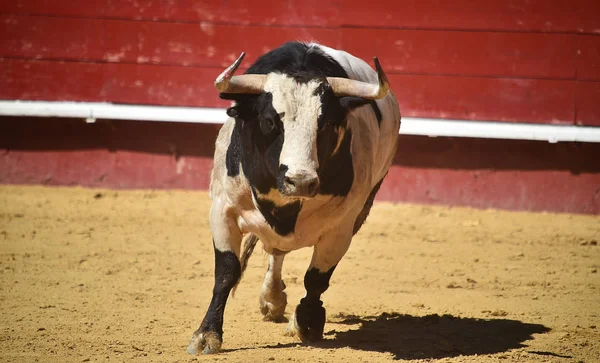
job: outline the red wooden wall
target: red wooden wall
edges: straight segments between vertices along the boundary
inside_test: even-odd
[[[142,104],[224,107],[212,85],[215,77],[243,51],[248,53],[246,66],[261,54],[291,39],[314,41],[349,51],[370,62],[376,54],[386,69],[405,116],[600,126],[600,0],[386,0],[382,1],[328,0],[197,1],[189,0],[0,0],[0,99],[91,101]],[[399,152],[377,198],[399,201],[600,214],[600,144],[590,144],[417,137],[401,135]],[[91,125],[75,119],[43,119],[8,117],[0,119],[0,183],[25,183],[59,185],[79,185],[114,188],[207,188],[217,125],[101,120]]]
[[[322,0],[204,1],[182,0],[11,0],[0,2],[0,99],[103,101],[122,103],[198,106],[225,106],[212,87],[214,77],[242,51],[248,52],[247,65],[259,55],[291,39],[314,40],[333,47],[342,48],[369,61],[376,54],[386,69],[405,116],[412,116],[600,126],[600,0],[514,0],[492,1],[453,0],[398,0],[386,1]]]

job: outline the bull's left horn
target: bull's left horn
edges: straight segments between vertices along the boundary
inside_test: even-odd
[[[377,85],[366,82],[336,77],[327,77],[327,80],[336,96],[350,96],[359,97],[371,100],[376,100],[385,97],[388,93],[390,88],[388,80],[377,58],[375,56],[374,61],[378,77],[378,83]]]
[[[246,53],[242,52],[239,58],[222,72],[216,79],[214,84],[218,91],[222,93],[249,94],[259,94],[263,92],[266,75],[249,74],[234,76],[237,69],[241,63]]]

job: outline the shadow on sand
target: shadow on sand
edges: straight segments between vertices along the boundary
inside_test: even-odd
[[[505,352],[512,349],[524,347],[523,342],[532,339],[533,334],[545,333],[551,330],[543,325],[523,323],[517,320],[461,318],[448,315],[432,315],[417,317],[408,315],[383,313],[379,316],[373,316],[361,317],[349,315],[340,315],[330,321],[331,323],[352,325],[360,324],[359,329],[342,332],[330,331],[325,333],[327,339],[313,346],[324,348],[338,348],[347,347],[359,350],[393,353],[395,359],[420,359],[452,357],[462,355],[468,355],[491,354]]]

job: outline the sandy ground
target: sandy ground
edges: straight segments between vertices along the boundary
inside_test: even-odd
[[[539,214],[378,203],[333,276],[331,286],[324,296],[327,318],[324,341],[313,346],[304,346],[295,339],[283,335],[285,324],[263,322],[258,309],[258,295],[267,263],[265,254],[257,250],[236,295],[227,305],[223,352],[216,356],[190,356],[184,351],[208,306],[212,287],[213,254],[206,216],[210,204],[205,192],[90,190],[92,189],[2,186],[0,192],[0,362],[90,362],[101,361],[182,362],[205,361],[249,362],[275,361],[328,362],[383,362],[397,360],[426,362],[600,362],[600,218],[590,216]],[[304,294],[302,282],[311,250],[296,251],[287,258],[283,273],[287,286],[289,314]]]

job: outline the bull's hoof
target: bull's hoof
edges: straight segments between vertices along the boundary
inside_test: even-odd
[[[299,334],[299,328],[296,322],[296,318],[295,313],[294,313],[289,320],[288,326],[286,328],[284,335],[292,337],[300,335]]]
[[[188,354],[197,355],[200,350],[204,354],[215,354],[219,352],[221,347],[222,342],[220,337],[215,332],[210,331],[206,332],[195,332],[188,346],[187,350]]]
[[[287,320],[284,316],[285,309],[287,304],[287,297],[285,292],[281,291],[277,293],[271,291],[265,293],[264,289],[259,296],[259,305],[260,311],[263,316],[265,321],[272,321],[277,323],[286,322]]]
[[[286,330],[286,335],[291,336],[298,336],[303,343],[313,343],[322,340],[324,328],[326,311],[321,305],[320,307],[321,301],[319,305],[315,304],[301,304],[297,306],[295,314],[291,318],[288,326]]]

